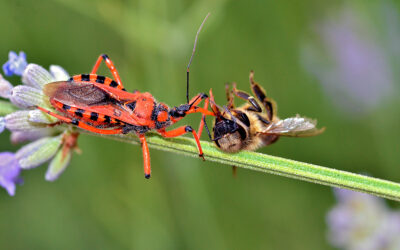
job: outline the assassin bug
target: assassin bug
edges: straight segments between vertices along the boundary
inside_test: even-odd
[[[251,89],[256,98],[243,91],[238,90],[233,82],[233,89],[229,91],[229,85],[226,85],[227,105],[222,108],[216,104],[211,89],[210,92],[210,105],[216,117],[213,128],[213,137],[212,139],[221,150],[232,153],[244,150],[255,150],[259,148],[276,142],[280,136],[299,137],[315,136],[323,132],[326,128],[316,129],[316,121],[298,116],[281,120],[277,116],[277,109],[275,101],[268,97],[265,91],[258,83],[254,81],[254,72],[250,71],[250,81]],[[234,101],[234,96],[247,101],[247,103],[239,107],[235,108]]]
[[[117,70],[112,62],[107,55],[104,54],[99,56],[90,74],[84,74],[76,75],[67,81],[63,81],[50,83],[44,86],[44,92],[49,98],[51,104],[60,114],[45,109],[41,107],[36,107],[44,112],[59,119],[61,122],[71,124],[88,131],[101,134],[126,134],[130,132],[136,133],[140,140],[143,153],[145,178],[150,178],[151,171],[149,151],[145,136],[145,133],[151,130],[155,130],[164,137],[176,137],[188,133],[192,133],[197,145],[199,152],[199,156],[204,158],[198,134],[201,134],[204,119],[200,122],[199,133],[193,130],[191,126],[182,126],[166,132],[166,128],[179,121],[188,114],[195,113],[202,113],[203,116],[208,115],[213,115],[213,113],[207,110],[208,106],[208,95],[201,93],[189,100],[187,87],[187,103],[170,109],[166,104],[156,101],[154,97],[148,92],[142,93],[135,91],[132,93],[127,92],[123,86]],[[95,74],[103,60],[111,72],[114,79]],[[187,74],[187,85],[189,85],[189,71],[190,63],[194,54],[198,35],[204,23],[208,17],[207,15],[196,34],[195,43],[192,55],[188,65]],[[203,99],[204,101],[204,108],[197,107]]]

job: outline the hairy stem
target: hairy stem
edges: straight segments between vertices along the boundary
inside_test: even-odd
[[[202,141],[201,143],[206,160],[217,162],[231,166],[235,166],[253,170],[263,172],[279,175],[334,187],[344,188],[374,195],[393,200],[400,201],[400,184],[367,176],[315,165],[282,158],[254,152],[244,151],[234,154],[225,153],[216,148],[214,144]],[[183,137],[168,139],[163,138],[156,134],[149,134],[147,140],[149,147],[179,154],[187,155],[198,158],[198,151],[194,140]],[[104,136],[106,137],[134,144],[138,144],[139,142],[137,137],[133,135],[120,135],[116,136]]]

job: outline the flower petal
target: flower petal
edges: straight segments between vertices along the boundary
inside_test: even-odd
[[[3,78],[1,74],[0,75],[0,97],[9,99],[11,95],[11,91],[13,87],[10,82]]]
[[[8,152],[4,152],[0,153],[0,186],[1,186],[6,189],[9,194],[9,195],[13,196],[15,193],[15,185],[16,183],[20,183],[22,181],[19,177],[21,170],[17,160],[14,153]]]
[[[71,158],[71,152],[69,152],[64,155],[64,150],[61,148],[51,162],[46,173],[45,178],[48,181],[55,181],[64,170],[65,170],[69,163]]]
[[[35,106],[48,107],[48,102],[46,102],[46,99],[41,90],[28,86],[20,85],[18,86],[17,86],[12,89],[12,93],[10,99],[12,103],[19,107],[24,109],[33,107]]]
[[[36,64],[29,64],[23,73],[22,78],[22,82],[27,85],[38,89],[41,89],[43,85],[54,81],[54,79],[50,73],[47,70],[40,66]]]
[[[32,129],[25,131],[16,131],[12,132],[11,137],[11,142],[14,144],[20,143],[28,141],[32,141],[45,137],[53,136],[56,132],[55,128],[50,128],[46,127],[44,128],[38,128]]]
[[[16,154],[16,156],[22,169],[28,169],[36,167],[47,161],[53,157],[61,144],[62,140],[62,135],[54,137],[47,137],[40,139],[25,146],[20,149]]]
[[[4,64],[3,65],[3,70],[6,76],[18,75],[22,75],[23,72],[27,66],[26,56],[24,52],[21,51],[18,56],[14,51],[10,51],[9,54],[9,60]]]
[[[50,72],[53,77],[55,81],[67,81],[70,77],[66,70],[64,70],[61,66],[55,65],[51,65],[50,68]]]
[[[58,121],[58,119],[43,112],[39,110],[32,110],[30,111],[29,112],[29,116],[28,120],[29,122],[47,124],[52,124]]]
[[[17,111],[10,114],[5,117],[5,124],[6,128],[13,132],[16,131],[29,131],[33,129],[46,127],[46,125],[42,124],[32,123],[28,121],[29,115],[30,110],[20,110],[22,111]]]
[[[5,127],[5,118],[4,117],[0,117],[0,134],[4,131]]]

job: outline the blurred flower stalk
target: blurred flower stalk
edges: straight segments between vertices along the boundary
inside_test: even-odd
[[[387,206],[384,200],[370,195],[343,189],[333,189],[338,202],[336,206],[331,209],[327,216],[328,232],[328,239],[333,246],[343,249],[354,250],[393,250],[400,249],[400,211],[393,211]]]
[[[9,54],[9,59],[3,66],[3,70],[6,76],[10,76],[14,75],[21,76],[22,85],[14,87],[5,79],[0,74],[0,97],[7,99],[20,110],[8,114],[4,117],[0,117],[0,133],[6,128],[11,132],[11,143],[31,142],[18,150],[15,154],[10,152],[0,153],[0,185],[7,190],[12,197],[15,193],[15,185],[23,182],[19,175],[22,170],[30,169],[37,167],[46,162],[50,161],[49,167],[44,178],[49,181],[54,181],[64,170],[68,164],[72,153],[72,149],[76,148],[77,133],[64,126],[58,126],[57,119],[42,112],[32,108],[36,106],[41,106],[49,109],[53,109],[50,104],[43,95],[42,88],[45,84],[56,81],[69,80],[69,75],[61,66],[52,65],[48,71],[36,64],[28,64],[26,60],[26,56],[24,52],[16,53],[12,51]]]
[[[307,71],[317,78],[332,101],[340,110],[352,117],[358,117],[372,112],[388,98],[394,97],[397,90],[396,82],[400,79],[396,77],[400,75],[399,67],[400,49],[400,26],[399,15],[396,9],[390,1],[380,2],[351,1],[347,2],[336,10],[331,12],[328,17],[314,24],[313,29],[315,37],[303,45],[301,52],[301,61]]]

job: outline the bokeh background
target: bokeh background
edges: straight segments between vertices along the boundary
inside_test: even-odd
[[[213,88],[218,103],[225,104],[224,84],[235,80],[241,90],[249,91],[248,77],[250,70],[254,70],[256,79],[278,103],[280,118],[299,114],[318,119],[319,125],[327,127],[326,133],[316,137],[299,139],[283,138],[277,143],[258,151],[265,153],[400,182],[400,156],[399,152],[400,126],[399,92],[400,82],[400,3],[395,1],[351,1],[245,1],[222,0],[186,1],[182,0],[140,1],[102,0],[98,1],[58,0],[0,0],[0,62],[6,62],[9,50],[25,51],[29,61],[47,67],[51,64],[61,65],[71,74],[88,73],[100,53],[107,53],[115,63],[128,90],[149,91],[159,100],[173,106],[185,102],[186,65],[190,56],[196,31],[207,13],[212,12],[200,35],[197,50],[191,69],[191,96]],[[231,167],[151,149],[153,175],[150,180],[143,179],[141,147],[84,135],[78,141],[83,154],[75,154],[69,167],[55,183],[44,181],[45,166],[23,173],[25,184],[17,188],[16,197],[9,197],[5,190],[0,190],[0,249],[333,249],[327,238],[326,214],[335,203],[331,188],[287,178],[239,169],[237,178],[232,178]],[[0,151],[17,150],[20,146],[10,144],[8,131],[0,135]],[[194,115],[184,119],[195,126],[198,122],[199,115]],[[399,208],[397,203],[388,203],[392,208]],[[110,75],[102,66],[101,73]],[[17,84],[18,78],[11,78]]]

